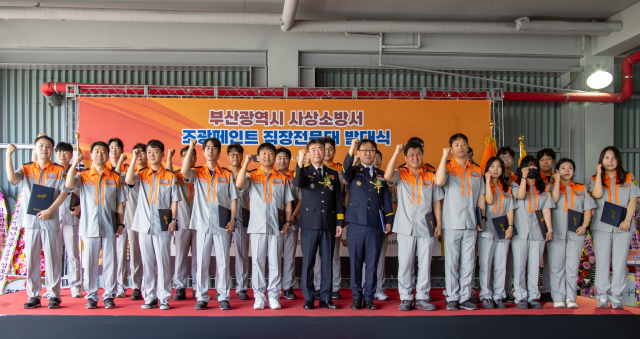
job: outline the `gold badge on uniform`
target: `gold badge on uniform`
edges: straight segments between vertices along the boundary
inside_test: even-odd
[[[315,184],[311,183],[310,186],[310,188],[313,188],[311,189],[315,188]]]
[[[357,186],[361,186],[361,181],[357,181],[356,184]]]

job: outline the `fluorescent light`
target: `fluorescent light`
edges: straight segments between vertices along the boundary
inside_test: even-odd
[[[591,88],[596,89],[601,89],[606,87],[610,85],[613,80],[613,77],[611,73],[604,71],[597,71],[588,77],[587,81],[587,85]]]

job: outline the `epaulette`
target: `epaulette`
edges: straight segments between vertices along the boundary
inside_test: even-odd
[[[257,169],[253,169],[251,170],[247,170],[247,173],[255,172]]]
[[[65,167],[59,164],[55,163],[54,164],[54,165],[59,167],[63,168]]]
[[[426,168],[425,171],[428,172],[436,174],[435,173],[437,172],[429,168]]]
[[[88,168],[83,168],[76,170],[76,172],[80,173],[88,170]]]
[[[24,163],[24,165],[29,165],[34,163],[32,162],[26,162],[28,163]]]
[[[309,165],[311,164],[308,164],[304,165],[304,168],[311,166]]]
[[[198,169],[204,167],[202,166],[198,166],[194,167],[194,169]]]
[[[447,160],[446,163],[450,163],[451,160]]]
[[[472,161],[471,163],[479,167],[481,166],[476,163]]]
[[[431,168],[435,168],[434,169],[436,168],[432,165],[428,163],[426,163],[427,166]]]
[[[222,167],[222,169],[228,171],[229,172],[233,172],[225,167]]]
[[[337,164],[341,166],[343,165],[340,163],[335,163]]]
[[[172,172],[175,174],[177,174],[182,171],[180,170],[176,170]]]
[[[406,163],[405,163],[401,165],[397,168],[399,169],[406,168],[406,166],[407,168]]]
[[[286,176],[287,174],[287,173],[281,170],[278,170],[278,171]]]

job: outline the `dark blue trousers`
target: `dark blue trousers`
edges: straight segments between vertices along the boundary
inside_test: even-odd
[[[350,259],[351,276],[350,277],[350,285],[353,297],[363,299],[373,299],[376,290],[377,278],[377,267],[382,246],[384,232],[378,227],[370,227],[358,224],[349,223],[347,233],[347,242]],[[365,280],[364,287],[362,284],[362,271],[363,263],[366,263]]]
[[[332,284],[332,258],[335,246],[335,231],[315,230],[300,228],[301,238],[301,248],[303,256],[301,287],[305,301],[314,301],[316,295],[314,287],[314,269],[317,251],[320,250],[321,272],[320,297],[322,301],[327,301],[331,300]]]

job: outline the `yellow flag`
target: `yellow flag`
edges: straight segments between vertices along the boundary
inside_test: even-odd
[[[520,136],[519,138],[520,144],[519,143],[520,151],[520,157],[518,162],[518,166],[519,166],[521,161],[526,155],[525,146],[522,142],[524,140],[524,136]]]

